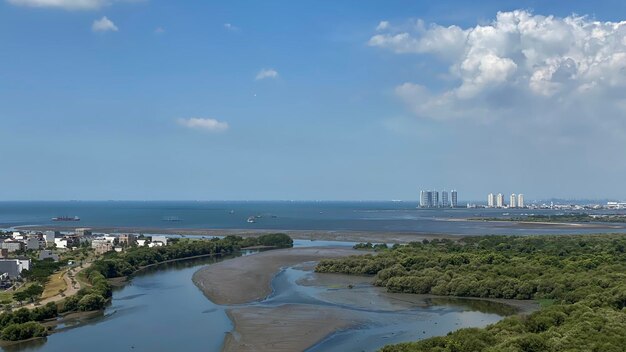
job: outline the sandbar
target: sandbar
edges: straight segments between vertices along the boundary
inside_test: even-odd
[[[272,292],[271,285],[271,280],[281,268],[305,262],[316,261],[325,258],[334,258],[360,254],[364,252],[351,249],[328,247],[310,247],[308,248],[297,248],[274,250],[223,261],[203,268],[193,274],[193,281],[211,301],[219,305],[234,304],[242,304],[260,300],[266,297]]]

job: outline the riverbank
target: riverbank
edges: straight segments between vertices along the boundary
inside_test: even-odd
[[[432,326],[427,312],[429,307],[438,306],[443,314],[458,314],[460,306],[471,307],[485,313],[503,316],[520,313],[525,314],[538,309],[538,303],[507,300],[477,300],[438,296],[389,293],[383,288],[373,286],[371,277],[350,275],[313,273],[313,262],[326,258],[333,258],[372,253],[340,248],[323,247],[319,248],[297,248],[271,251],[237,258],[210,265],[194,273],[193,281],[214,304],[226,305],[226,311],[233,324],[233,330],[226,336],[223,351],[288,351],[305,350],[317,345],[342,331],[359,331],[370,328],[373,335],[382,334],[377,327],[397,324],[397,318],[410,310],[418,322],[411,322],[424,334],[444,334],[450,331],[443,326]],[[447,328],[459,328],[465,321],[450,318],[452,322]],[[413,336],[414,329],[403,327],[405,336]],[[480,326],[484,321],[474,322],[469,326]],[[303,298],[312,293],[311,302]],[[383,324],[377,319],[385,319]],[[296,277],[293,282],[289,277]],[[399,314],[395,319],[392,314]]]
[[[242,304],[260,300],[266,297],[272,292],[271,281],[280,268],[310,261],[317,261],[324,258],[335,258],[353,255],[364,254],[363,252],[351,249],[327,247],[311,247],[307,248],[297,248],[274,250],[221,262],[206,267],[193,274],[193,281],[212,302],[223,305],[228,304]]]
[[[522,229],[531,229],[550,228],[567,230],[568,229],[605,229],[607,230],[622,229],[626,230],[626,226],[615,224],[594,223],[584,222],[570,222],[548,221],[522,221],[514,219],[498,218],[467,218],[463,219],[450,219],[446,221],[461,221],[484,222],[507,225],[507,227],[513,226]]]

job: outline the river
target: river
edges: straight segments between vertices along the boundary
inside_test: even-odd
[[[185,351],[220,351],[227,333],[233,330],[233,325],[225,313],[228,307],[212,304],[192,282],[192,274],[202,267],[225,259],[209,257],[159,265],[140,272],[126,285],[114,291],[111,304],[103,313],[74,326],[61,327],[58,331],[47,338],[6,347],[6,351],[72,352],[77,351],[174,351],[181,348]],[[372,351],[386,344],[443,334],[462,327],[481,326],[498,321],[509,312],[506,307],[490,304],[476,306],[475,301],[434,300],[424,299],[408,303],[395,299],[379,299],[374,306],[358,303],[351,294],[340,293],[333,282],[323,282],[310,271],[295,267],[284,270],[276,276],[273,282],[274,292],[264,301],[250,304],[250,306],[273,306],[290,303],[340,307],[361,314],[367,323],[332,335],[311,348],[310,351],[336,351],[355,350]],[[362,302],[369,302],[372,291],[380,289],[365,285],[355,285],[353,293],[365,298]]]

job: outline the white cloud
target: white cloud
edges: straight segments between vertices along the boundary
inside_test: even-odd
[[[18,6],[50,8],[59,8],[69,10],[92,10],[101,8],[101,7],[109,2],[105,0],[6,0],[11,4]]]
[[[559,136],[571,141],[592,133],[626,139],[626,22],[602,22],[583,16],[556,17],[536,15],[528,11],[518,10],[510,12],[499,12],[491,23],[467,28],[434,25],[424,26],[422,22],[403,31],[389,29],[372,36],[367,44],[401,54],[432,55],[447,68],[447,75],[453,78],[452,83],[444,81],[440,82],[444,87],[435,90],[416,82],[400,82],[394,92],[418,117],[440,121],[459,120],[483,124],[498,124],[509,133],[526,133],[532,131],[534,135]]]
[[[390,24],[388,21],[380,21],[376,28],[377,31],[380,31],[388,29]]]
[[[276,70],[272,69],[261,69],[257,74],[255,78],[257,80],[270,79],[274,79],[278,77],[278,73]]]
[[[215,119],[209,118],[179,118],[177,121],[179,125],[186,127],[186,128],[195,129],[213,132],[219,132],[226,131],[229,127],[228,123],[219,121]]]
[[[118,31],[118,27],[110,20],[105,16],[102,17],[102,18],[98,20],[94,20],[93,24],[92,25],[92,31],[97,32]]]
[[[224,26],[225,29],[229,31],[235,32],[239,31],[239,27],[236,26],[230,23],[225,23]]]

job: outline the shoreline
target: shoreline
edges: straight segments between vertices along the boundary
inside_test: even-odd
[[[237,235],[243,237],[255,237],[266,234],[277,233],[283,233],[289,235],[292,239],[303,240],[320,240],[350,242],[368,242],[405,243],[416,241],[438,239],[458,239],[468,234],[450,234],[414,231],[410,232],[384,231],[327,230],[296,230],[274,229],[226,229],[204,228],[167,228],[145,227],[122,227],[96,226],[90,227],[84,224],[95,233],[133,233],[165,235],[201,236],[212,237],[218,236]],[[73,231],[82,225],[74,226],[27,225],[14,227],[19,230],[42,231]]]

